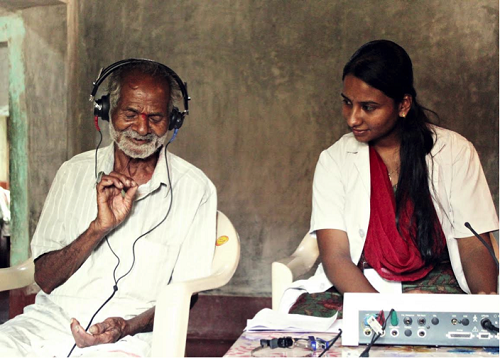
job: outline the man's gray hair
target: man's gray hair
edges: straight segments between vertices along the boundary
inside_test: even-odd
[[[170,97],[165,99],[168,101],[168,117],[170,120],[170,115],[175,103],[182,95],[178,84],[166,68],[157,62],[149,61],[141,61],[143,62],[131,63],[123,66],[113,71],[109,77],[107,89],[110,97],[110,117],[120,98],[122,82],[125,76],[133,71],[137,71],[145,75],[148,75],[156,78],[165,79],[169,85],[170,93]]]

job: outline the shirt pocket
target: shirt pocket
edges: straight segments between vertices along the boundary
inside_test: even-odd
[[[176,263],[180,248],[179,244],[164,244],[150,241],[144,238],[146,240],[140,240],[136,243],[135,252],[135,263],[128,277],[123,279],[123,287],[119,288],[126,291],[126,295],[143,302],[155,302],[158,295],[162,288],[168,284],[171,278]]]

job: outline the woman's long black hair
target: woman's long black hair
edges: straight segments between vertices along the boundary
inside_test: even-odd
[[[342,80],[348,75],[352,75],[384,93],[388,97],[392,98],[397,106],[402,101],[405,95],[410,95],[412,99],[412,105],[405,118],[399,118],[399,127],[401,135],[400,156],[400,171],[396,195],[396,225],[400,233],[400,219],[405,212],[408,200],[412,202],[414,207],[413,214],[410,219],[408,231],[419,250],[422,258],[427,265],[439,261],[440,251],[440,229],[431,196],[429,185],[429,169],[426,162],[426,157],[430,152],[434,145],[432,128],[428,126],[431,122],[426,112],[436,114],[417,103],[417,94],[413,86],[413,72],[411,59],[403,48],[395,43],[387,40],[376,40],[366,44],[357,50],[344,67]],[[416,232],[409,229],[415,222]]]

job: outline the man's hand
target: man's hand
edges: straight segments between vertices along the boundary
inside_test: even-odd
[[[97,228],[105,232],[109,232],[120,224],[129,214],[132,208],[133,200],[138,188],[137,183],[132,179],[122,174],[113,171],[108,175],[103,175],[97,186],[97,197],[98,213],[95,221]]]
[[[138,185],[134,180],[119,173],[112,172],[108,175],[104,175],[97,186],[97,199],[98,211],[97,218],[89,224],[89,228],[70,244],[62,249],[49,252],[36,259],[35,264],[35,280],[45,293],[51,293],[52,290],[64,283],[68,278],[72,276],[89,256],[94,249],[108,233],[122,222],[130,213],[133,203],[134,197],[138,189]],[[125,194],[122,196],[122,189]]]
[[[127,321],[119,317],[106,318],[102,323],[93,324],[89,329],[89,333],[87,333],[77,320],[73,318],[71,321],[71,331],[75,340],[76,345],[81,348],[108,343],[113,343],[117,341],[128,334],[128,325]]]

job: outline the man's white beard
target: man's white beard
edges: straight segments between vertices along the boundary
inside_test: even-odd
[[[109,123],[109,130],[111,138],[115,142],[119,149],[123,151],[128,156],[135,159],[143,159],[148,157],[155,153],[164,143],[165,145],[168,135],[168,130],[164,135],[160,137],[153,133],[142,136],[131,129],[129,129],[122,131],[116,131],[111,121]],[[131,138],[148,141],[142,144],[138,144],[129,139]]]

